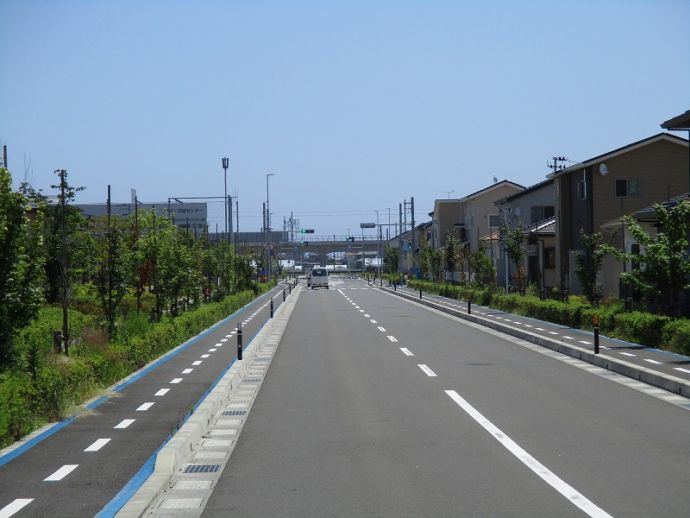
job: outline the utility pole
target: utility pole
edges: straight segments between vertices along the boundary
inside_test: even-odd
[[[414,197],[411,197],[410,206],[411,216],[410,214],[411,224],[411,231],[412,237],[411,241],[412,245],[412,268],[414,269],[416,262],[416,257],[415,234],[415,220],[414,201]]]
[[[54,171],[60,175],[60,197],[61,219],[61,241],[62,245],[61,256],[62,284],[63,291],[62,296],[63,323],[62,328],[62,335],[64,343],[65,354],[69,356],[69,327],[68,322],[69,290],[68,269],[67,240],[66,217],[66,201],[65,197],[66,177],[66,169],[62,169]]]
[[[237,194],[236,197],[235,203],[236,211],[236,236],[235,245],[236,253],[238,253],[239,247],[239,241],[240,237],[239,230],[239,204]]]
[[[2,166],[6,169],[10,169],[8,168],[7,149],[7,145],[3,145],[3,153],[2,157],[3,159]]]
[[[551,169],[553,173],[555,173],[559,170],[563,169],[564,166],[562,165],[559,166],[559,162],[563,163],[569,160],[567,158],[563,156],[553,156],[552,159],[553,160],[553,164],[551,164],[547,162],[547,167]]]
[[[226,206],[229,207],[228,214],[229,222],[228,229],[229,227],[229,232],[228,236],[231,247],[234,243],[233,224],[233,213],[232,209],[233,205],[233,198],[230,194],[226,200]]]

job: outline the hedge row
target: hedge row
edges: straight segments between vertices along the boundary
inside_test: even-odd
[[[74,406],[114,383],[250,302],[257,295],[252,291],[245,291],[215,303],[207,304],[176,317],[152,324],[142,315],[133,314],[119,326],[117,339],[110,343],[100,330],[94,317],[70,310],[71,334],[80,339],[70,348],[70,357],[54,354],[51,349],[50,331],[61,328],[61,310],[57,308],[45,308],[31,325],[24,329],[17,339],[19,355],[16,368],[0,373],[0,449],[46,423],[64,418]],[[259,292],[267,291],[270,285],[260,285]]]
[[[408,280],[409,287],[461,300],[470,299],[474,302],[509,312],[575,328],[592,329],[593,317],[598,317],[601,332],[607,335],[647,346],[660,348],[683,354],[690,354],[690,319],[672,319],[666,316],[642,312],[625,312],[623,306],[619,304],[597,307],[578,302],[565,303],[557,300],[542,300],[537,297],[514,294],[507,295],[496,289],[489,288],[481,290],[465,286],[443,284],[417,280]]]

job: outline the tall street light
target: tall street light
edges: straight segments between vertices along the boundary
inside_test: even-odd
[[[227,170],[229,166],[229,157],[222,157],[222,167],[224,171],[224,231],[226,242],[228,238],[228,216],[227,193]]]
[[[271,226],[270,223],[270,216],[269,177],[274,176],[274,173],[266,173],[266,229],[266,240],[268,263],[268,276],[269,282],[271,279],[271,257],[269,245],[270,233]]]

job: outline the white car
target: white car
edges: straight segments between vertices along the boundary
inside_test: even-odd
[[[325,287],[327,290],[329,287],[329,275],[327,270],[323,267],[314,267],[308,279],[308,285],[312,290],[316,287]]]

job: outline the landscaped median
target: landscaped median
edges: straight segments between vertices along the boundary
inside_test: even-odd
[[[51,352],[50,331],[60,328],[62,315],[60,308],[46,307],[34,322],[21,332],[18,338],[19,349],[25,351],[23,364],[0,374],[0,449],[49,422],[59,421],[73,412],[74,407],[108,387],[252,301],[255,297],[271,288],[272,284],[261,284],[256,292],[248,290],[229,296],[218,302],[206,304],[175,317],[165,317],[159,322],[150,324],[144,315],[129,317],[114,341],[110,342],[98,331],[98,323],[93,316],[70,310],[71,334],[82,339],[70,349],[70,357]]]
[[[432,293],[459,300],[470,300],[475,303],[513,313],[575,328],[591,330],[594,317],[598,318],[600,331],[608,336],[618,338],[647,346],[684,354],[690,354],[690,319],[672,319],[666,316],[636,311],[626,312],[622,304],[595,307],[579,302],[563,302],[555,300],[542,300],[535,296],[512,294],[507,295],[495,289],[479,289],[465,286],[435,283],[429,281],[409,280],[407,284],[409,288]]]

